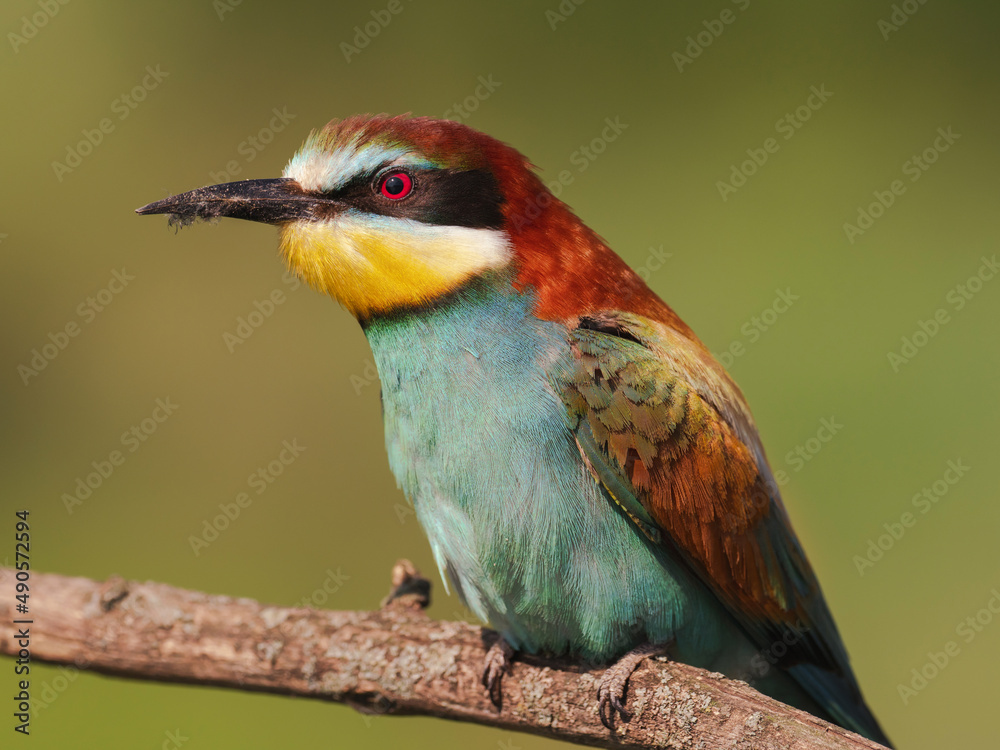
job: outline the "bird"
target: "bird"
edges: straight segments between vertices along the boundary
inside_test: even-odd
[[[561,656],[607,667],[595,697],[598,717],[610,729],[633,716],[627,705],[627,680],[644,658],[659,655],[749,682],[764,693],[883,744],[890,743],[864,699],[819,582],[791,525],[749,408],[739,388],[688,325],[544,183],[533,163],[510,145],[456,121],[383,113],[336,119],[310,134],[279,177],[204,186],[139,208],[138,214],[168,214],[171,222],[236,218],[277,226],[280,253],[292,271],[354,315],[367,338],[379,374],[388,463],[424,530],[446,588],[451,584],[467,607],[499,636],[486,655],[482,683],[496,703],[502,698],[502,679],[518,653]]]

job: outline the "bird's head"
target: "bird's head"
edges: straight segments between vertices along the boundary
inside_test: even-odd
[[[428,305],[457,290],[477,276],[495,272],[518,290],[534,294],[537,317],[568,321],[609,308],[642,314],[689,332],[684,324],[607,245],[550,192],[524,157],[512,147],[461,124],[446,120],[379,115],[336,120],[312,133],[278,179],[251,180],[208,186],[144,206],[137,213],[168,213],[182,222],[228,216],[278,225],[281,251],[291,268],[315,288],[328,293],[361,320]]]

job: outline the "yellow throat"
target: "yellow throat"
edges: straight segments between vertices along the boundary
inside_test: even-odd
[[[280,249],[290,268],[316,289],[334,297],[350,312],[359,318],[426,303],[453,290],[474,275],[506,265],[513,256],[506,235],[498,230],[433,225],[411,220],[345,214],[329,220],[292,222],[281,228]]]

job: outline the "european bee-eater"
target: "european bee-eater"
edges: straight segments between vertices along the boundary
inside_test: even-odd
[[[508,145],[453,121],[382,115],[336,120],[309,136],[281,177],[208,186],[145,206],[138,214],[166,213],[183,220],[233,217],[277,225],[281,252],[290,267],[316,289],[329,294],[358,319],[370,344],[380,377],[388,461],[429,539],[446,586],[449,578],[467,607],[502,636],[488,657],[483,681],[495,697],[507,661],[515,651],[571,656],[595,664],[612,662],[597,697],[601,720],[610,726],[616,713],[628,718],[623,695],[628,675],[644,656],[663,651],[674,659],[749,681],[763,692],[888,745],[888,740],[866,706],[820,586],[789,521],[748,406],[738,388],[691,330],[604,242],[547,189],[524,156]]]

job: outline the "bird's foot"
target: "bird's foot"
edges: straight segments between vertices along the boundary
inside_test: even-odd
[[[501,708],[502,698],[501,684],[503,676],[507,673],[514,655],[514,650],[501,635],[489,649],[484,660],[484,668],[482,678],[482,683],[489,695],[492,702],[497,708]]]
[[[667,654],[669,644],[644,644],[627,653],[608,669],[602,677],[598,693],[598,709],[602,724],[612,731],[615,712],[617,712],[625,722],[631,721],[632,715],[625,707],[625,693],[629,679],[642,660],[650,656]]]

